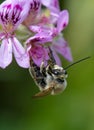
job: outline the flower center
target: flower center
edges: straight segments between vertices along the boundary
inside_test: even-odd
[[[6,33],[10,33],[13,32],[14,29],[16,24],[19,22],[20,18],[20,16],[22,9],[20,6],[21,5],[16,4],[14,7],[12,4],[7,4],[9,5],[5,5],[3,6],[1,11],[0,12],[0,17],[3,27],[3,28]]]

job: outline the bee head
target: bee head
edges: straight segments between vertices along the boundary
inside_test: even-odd
[[[54,79],[54,80],[56,84],[53,89],[51,93],[53,95],[58,94],[64,91],[67,85],[67,81],[66,80],[67,76],[67,72],[61,67],[57,65],[54,65],[53,70],[52,68],[52,72]]]
[[[54,77],[59,78],[65,78],[63,79],[67,78],[67,74],[66,70],[65,70],[61,67],[57,65],[53,65],[55,66],[51,69],[51,73],[52,73]]]

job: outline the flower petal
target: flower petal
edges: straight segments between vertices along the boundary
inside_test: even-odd
[[[2,42],[0,49],[0,67],[2,68],[6,68],[12,61],[12,44],[10,40],[11,39],[4,39]]]
[[[42,4],[46,6],[47,7],[49,7],[51,2],[51,0],[41,0]]]
[[[37,45],[35,46],[30,48],[29,53],[32,60],[33,58],[34,63],[39,66],[40,66],[43,61],[44,61],[45,65],[49,57],[48,54],[48,50],[42,46],[41,45]]]
[[[53,45],[55,50],[62,55],[69,61],[73,61],[73,60],[70,49],[67,43],[64,39],[65,38],[60,37],[57,41],[54,41]]]
[[[25,49],[24,48],[18,40],[14,37],[15,38],[11,39],[13,43],[13,50],[14,56],[19,66],[24,68],[28,68],[30,66],[29,61],[29,56]]]
[[[23,22],[23,20],[27,17],[30,7],[30,6],[29,2],[27,2],[24,0],[7,0],[3,2],[0,6],[0,22],[3,26],[4,27],[6,26],[4,25],[11,27],[8,29],[11,29],[11,31],[15,30],[18,26],[19,24]]]
[[[0,40],[3,40],[5,36],[5,33],[1,32],[0,33]]]
[[[61,12],[60,13],[57,23],[57,28],[59,34],[68,24],[69,20],[69,14],[67,10],[65,10]]]
[[[32,25],[28,28],[35,33],[37,33],[41,31],[41,27],[36,25]]]
[[[15,22],[17,20],[15,27],[15,28],[19,27],[17,26],[24,21],[28,14],[30,9],[30,4],[29,0],[28,2],[25,0],[12,0],[13,6],[12,4],[13,9],[12,7],[12,12],[15,16],[15,20],[14,18]]]
[[[29,26],[36,23],[37,21],[37,17],[41,10],[41,1],[39,0],[28,0],[27,4],[28,2],[30,6],[29,12],[26,18],[23,22],[24,25],[28,27]],[[25,1],[26,1],[27,0],[25,0]]]
[[[48,8],[50,10],[51,20],[52,23],[56,23],[58,16],[60,12],[59,1],[57,0],[42,0],[42,4]]]
[[[34,43],[38,43],[43,44],[49,42],[53,41],[52,40],[52,35],[51,37],[52,33],[51,35],[47,32],[41,32],[39,33],[38,33],[35,35],[29,38],[26,42],[26,44],[31,43],[31,44]]]
[[[51,8],[55,8],[59,10],[60,10],[59,5],[59,4],[58,0],[41,0],[42,4],[47,7],[51,9]]]

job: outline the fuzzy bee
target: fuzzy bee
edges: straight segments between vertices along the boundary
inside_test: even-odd
[[[31,68],[30,66],[29,71],[37,86],[38,86],[40,90],[41,91],[33,96],[35,97],[40,97],[45,96],[49,94],[53,95],[63,92],[67,85],[66,77],[67,79],[67,74],[65,70],[61,67],[57,65],[55,60],[53,56],[52,50],[49,47],[49,55],[50,59],[48,60],[48,64],[45,68],[44,63],[45,62],[42,62],[40,67],[38,67],[32,60],[31,63]]]
[[[41,91],[33,96],[34,97],[42,97],[50,94],[53,95],[58,94],[64,91],[67,85],[67,83],[66,79],[68,75],[67,74],[66,70],[73,65],[89,58],[91,57],[87,57],[80,60],[71,64],[64,69],[58,65],[57,65],[55,60],[51,49],[49,47],[49,57],[50,59],[48,60],[48,64],[45,68],[44,63],[45,62],[42,62],[40,67],[37,66],[33,61],[33,60],[30,61],[31,65],[29,69],[30,74],[34,80],[37,86],[38,86],[40,90]]]

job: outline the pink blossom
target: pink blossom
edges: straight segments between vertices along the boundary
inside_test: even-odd
[[[69,15],[67,10],[63,10],[65,11],[61,11],[59,16],[57,20],[57,25],[56,30],[58,30],[52,33],[54,34],[55,32],[55,36],[59,36],[58,37],[55,41],[55,38],[52,43],[52,44],[53,51],[57,51],[56,52],[61,54],[63,57],[64,55],[64,59],[65,58],[69,61],[73,61],[70,48],[69,47],[67,42],[63,37],[61,33],[61,31],[63,31],[68,24],[69,20]],[[59,65],[60,65],[60,60],[59,62],[58,55],[57,57],[56,54],[55,52],[55,56],[53,56],[58,58],[56,58],[56,62],[57,60]]]
[[[30,7],[29,3],[27,4],[28,3],[24,0],[6,0],[8,1],[4,1],[0,6],[0,23],[7,32],[7,33],[12,32],[17,28],[20,23],[22,23],[22,22],[26,17],[28,13]]]
[[[0,23],[2,26],[2,28],[3,32],[1,32],[0,37],[0,38],[2,41],[0,48],[0,67],[2,68],[6,68],[12,61],[12,53],[14,53],[14,56],[19,66],[26,68],[30,67],[29,66],[29,57],[23,46],[21,44],[16,38],[14,34],[14,30],[17,29],[17,28],[19,25],[26,17],[28,13],[29,9],[30,8],[29,3],[24,0],[6,0],[8,1],[4,1],[0,6]]]
[[[72,57],[70,47],[69,47],[67,42],[63,37],[59,37],[57,40],[53,40],[52,46],[51,47],[54,53],[54,56],[58,64],[61,65],[61,64],[58,57],[57,53],[61,54],[61,55],[69,61],[71,62],[73,60]],[[57,56],[56,57],[56,55],[57,55]]]
[[[46,65],[49,58],[48,54],[48,50],[45,46],[46,43],[52,41],[52,37],[50,37],[44,33],[43,35],[43,33],[39,33],[39,34],[34,35],[36,36],[31,37],[26,41],[27,51],[29,55],[30,59],[32,59],[35,63],[36,65],[40,66],[42,62],[43,60],[45,64]]]
[[[70,49],[68,45],[68,44],[63,37],[61,32],[63,31],[68,24],[69,20],[69,15],[67,10],[64,10],[60,12],[56,23],[56,27],[55,27],[53,22],[51,27],[47,25],[37,25],[33,26],[35,25],[32,26],[31,24],[30,28],[34,33],[38,33],[36,35],[40,36],[41,38],[44,33],[46,37],[46,35],[51,39],[53,39],[49,41],[48,42],[50,42],[50,45],[49,45],[53,51],[53,53],[57,63],[58,64],[60,65],[60,60],[57,54],[58,53],[60,53],[65,58],[69,61],[72,61],[72,57]],[[47,40],[46,42],[45,40],[45,44],[47,42]]]

